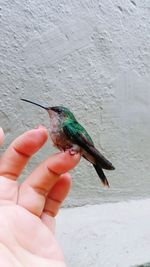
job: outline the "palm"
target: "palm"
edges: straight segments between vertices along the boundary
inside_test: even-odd
[[[19,262],[23,267],[27,263],[33,262],[37,266],[42,266],[42,264],[49,264],[54,261],[59,263],[64,263],[63,255],[55,238],[53,230],[54,224],[54,218],[47,218],[49,221],[49,227],[39,218],[20,206],[13,204],[15,205],[11,205],[3,206],[2,219],[7,221],[9,226],[7,229],[7,234],[9,238],[6,245],[6,239],[5,244],[13,253],[13,261],[19,258]],[[21,251],[22,257],[19,256]]]
[[[54,218],[56,215],[62,202],[65,198],[70,188],[71,182],[71,176],[66,172],[75,167],[81,157],[78,155],[71,156],[68,152],[55,154],[39,165],[25,180],[21,185],[18,185],[17,179],[31,156],[40,149],[47,139],[47,130],[41,126],[40,128],[26,132],[15,140],[1,157],[0,160],[0,244],[4,252],[2,257],[0,254],[1,263],[5,266],[13,266],[7,263],[13,262],[14,266],[28,266],[45,267],[49,266],[62,267],[66,266],[64,260],[62,252],[55,238],[54,232],[55,222]],[[1,132],[0,133],[0,144],[2,139]]]

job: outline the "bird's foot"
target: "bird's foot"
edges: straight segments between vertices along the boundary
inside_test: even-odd
[[[76,151],[71,148],[72,149],[69,149],[70,156],[71,154],[72,156],[78,154],[79,151]]]
[[[76,148],[79,148],[75,146],[71,147],[67,146],[69,147],[65,148],[65,151],[69,151],[70,155],[74,156],[75,155],[79,153],[80,151],[80,150]]]

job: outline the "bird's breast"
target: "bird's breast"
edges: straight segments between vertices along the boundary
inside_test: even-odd
[[[63,129],[61,125],[62,125],[58,118],[56,117],[55,117],[51,119],[50,130],[50,134],[52,141],[56,147],[57,147],[61,150],[65,150],[67,147],[71,146],[71,143],[66,136],[63,131]]]
[[[51,138],[54,144],[57,148],[61,150],[65,150],[70,147],[72,146],[72,144],[70,140],[68,140],[62,130],[59,129],[58,131],[53,131],[53,129],[50,133]]]

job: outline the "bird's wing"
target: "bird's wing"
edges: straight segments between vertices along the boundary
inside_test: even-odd
[[[67,137],[75,143],[77,144],[84,150],[92,156],[95,160],[95,162],[99,163],[99,164],[102,168],[110,170],[114,169],[113,165],[94,147],[94,144],[91,138],[83,127],[78,123],[73,122],[73,123],[64,124],[63,129],[63,130]]]

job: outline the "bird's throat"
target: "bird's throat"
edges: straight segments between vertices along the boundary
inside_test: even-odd
[[[51,114],[50,119],[50,124],[51,132],[55,132],[56,133],[60,131],[62,123],[61,124],[61,120],[60,117],[55,114]]]

